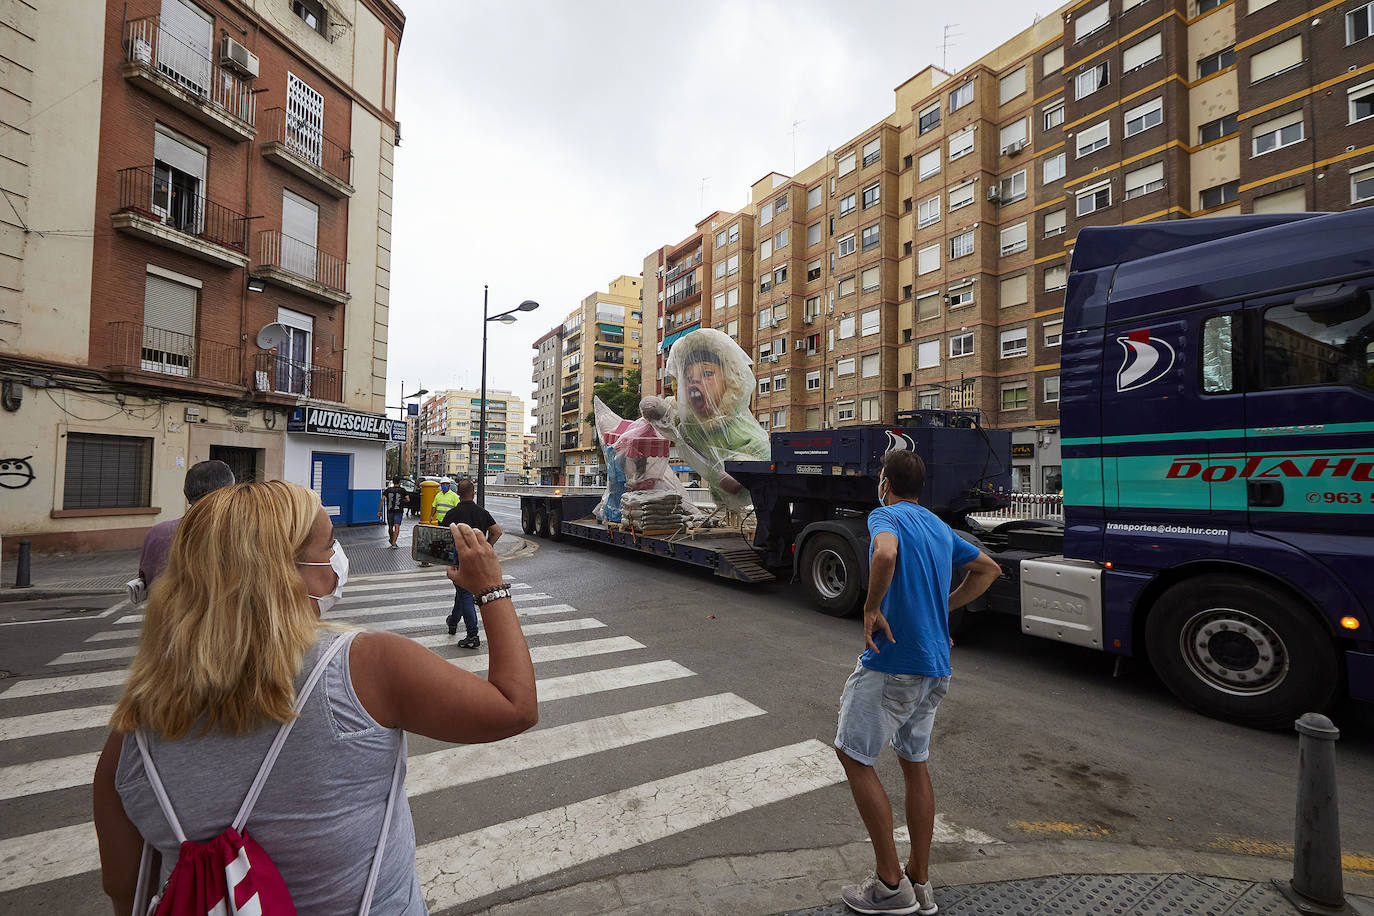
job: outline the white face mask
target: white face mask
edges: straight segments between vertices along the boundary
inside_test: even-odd
[[[885,478],[879,478],[877,494],[880,506],[886,505],[885,500],[884,488]]]
[[[349,561],[336,539],[332,544],[330,560],[326,562],[305,562],[297,561],[297,565],[312,566],[330,566],[336,574],[336,584],[329,594],[321,596],[308,595],[317,601],[321,614],[326,613],[341,600],[343,588],[347,580],[349,568]]]

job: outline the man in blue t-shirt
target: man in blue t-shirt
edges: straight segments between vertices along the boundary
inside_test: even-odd
[[[865,651],[844,687],[835,747],[876,854],[875,872],[862,884],[845,886],[840,894],[847,905],[861,913],[935,913],[937,909],[928,872],[934,817],[933,791],[926,764],[935,711],[948,689],[951,673],[948,610],[966,605],[984,592],[1002,573],[995,561],[962,538],[917,501],[925,479],[924,463],[913,451],[891,451],[885,456],[877,490],[880,506],[867,517],[871,541],[869,588],[864,608]],[[894,840],[891,806],[873,765],[886,742],[896,749],[904,775],[906,816],[911,839],[911,854],[905,869],[900,865]],[[951,594],[950,581],[954,569],[968,572],[963,581]]]

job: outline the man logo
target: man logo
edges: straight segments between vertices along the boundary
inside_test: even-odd
[[[1176,357],[1175,350],[1166,340],[1152,339],[1148,330],[1131,331],[1126,337],[1116,337],[1117,342],[1122,345],[1124,352],[1122,364],[1117,373],[1116,388],[1119,393],[1146,387],[1164,377],[1172,369]]]

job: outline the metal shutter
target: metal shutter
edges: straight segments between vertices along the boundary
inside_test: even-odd
[[[283,238],[281,250],[282,267],[311,280],[317,279],[317,252],[318,206],[284,189],[282,209],[282,232]]]
[[[322,133],[324,98],[321,94],[292,73],[288,72],[288,84],[286,144],[290,149],[316,165],[320,165],[322,160]]]
[[[213,19],[208,14],[183,0],[163,0],[158,41],[158,66],[188,89],[202,96],[209,94]]]
[[[64,509],[92,509],[146,507],[150,505],[152,440],[147,438],[71,433],[67,436],[67,453],[65,469],[63,503]]]
[[[145,282],[145,303],[141,367],[146,370],[188,376],[193,374],[196,335],[196,292],[194,288],[149,274]]]

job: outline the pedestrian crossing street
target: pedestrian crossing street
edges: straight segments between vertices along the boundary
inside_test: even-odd
[[[534,658],[542,720],[535,729],[500,743],[458,747],[412,737],[406,782],[417,829],[417,867],[432,912],[442,912],[555,873],[841,783],[844,776],[827,741],[815,737],[757,750],[758,734],[747,723],[768,712],[732,693],[706,690],[691,670],[627,634],[617,633],[590,613],[524,582],[511,581],[515,603]],[[9,749],[0,768],[0,818],[25,829],[0,831],[0,912],[25,900],[51,899],[77,884],[98,893],[96,836],[89,820],[89,785],[108,720],[136,645],[142,614],[128,612],[86,640],[83,648],[58,654],[40,676],[0,683],[0,742]],[[343,601],[326,619],[407,634],[457,665],[479,674],[487,670],[486,650],[460,650],[441,625],[454,600],[452,586],[439,570],[351,578]],[[664,772],[662,763],[639,771],[616,752],[648,751],[675,738],[691,749],[680,772]],[[554,780],[560,791],[530,800],[528,788],[510,805],[500,804],[511,781],[534,777],[544,767],[567,767],[570,778]],[[83,898],[58,908],[64,912],[105,912],[104,900]],[[12,762],[23,749],[32,749],[37,759]]]

